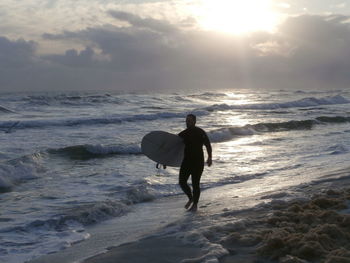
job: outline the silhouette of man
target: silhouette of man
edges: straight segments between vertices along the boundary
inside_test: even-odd
[[[205,145],[208,155],[207,163],[210,167],[212,164],[212,150],[210,142],[206,132],[202,129],[196,126],[196,116],[192,114],[188,114],[186,118],[186,123],[187,129],[179,133],[178,135],[183,138],[185,146],[184,153],[184,158],[182,162],[179,174],[179,184],[186,195],[188,196],[189,200],[184,207],[187,209],[191,206],[192,207],[188,210],[193,212],[197,211],[197,208],[200,195],[200,181],[201,177],[204,167],[204,160],[203,145]],[[187,182],[191,174],[193,193]]]

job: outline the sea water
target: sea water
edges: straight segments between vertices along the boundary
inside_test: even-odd
[[[350,155],[350,93],[346,91],[288,91],[230,90],[232,91],[161,94],[137,94],[92,92],[86,93],[70,93],[4,94],[0,96],[0,262],[22,262],[66,248],[77,242],[90,238],[88,226],[101,224],[109,219],[125,217],[129,214],[135,204],[144,203],[145,207],[153,201],[182,194],[177,184],[178,168],[169,168],[160,172],[155,168],[155,164],[142,154],[140,144],[142,137],[152,130],[162,130],[177,134],[185,128],[185,114],[192,113],[197,114],[197,125],[207,132],[213,147],[213,166],[205,170],[202,179],[202,188],[209,190],[224,186],[237,185],[235,194],[247,198],[257,192],[262,186],[278,192],[280,188],[304,184],[321,178],[327,170],[347,168]],[[248,207],[256,203],[245,202]]]

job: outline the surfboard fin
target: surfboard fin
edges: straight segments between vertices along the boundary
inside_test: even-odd
[[[161,165],[160,163],[157,163],[156,166],[157,169],[161,169],[161,166],[163,166],[163,169],[166,169],[168,167],[165,165]]]

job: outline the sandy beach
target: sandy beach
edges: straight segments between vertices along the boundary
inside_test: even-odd
[[[43,257],[30,263],[55,262],[65,262],[104,263],[115,262],[132,263],[155,262],[180,262],[184,263],[203,262],[218,262],[222,263],[237,262],[270,262],[293,263],[319,262],[336,263],[350,262],[350,221],[349,208],[350,192],[348,171],[342,170],[328,175],[324,180],[305,185],[299,185],[284,191],[272,194],[268,191],[262,191],[253,197],[248,198],[241,196],[238,187],[235,192],[232,185],[203,191],[201,206],[197,213],[186,212],[182,207],[185,200],[183,196],[172,197],[165,200],[152,202],[153,208],[149,208],[148,214],[150,222],[149,227],[138,237],[131,241],[116,245],[114,241],[104,243],[105,249],[91,257],[84,246],[85,241],[75,245],[65,251]],[[140,205],[139,210],[131,213],[129,219],[137,217],[137,213],[145,213]],[[253,209],[249,209],[249,201],[255,200],[257,204]],[[115,221],[109,227],[119,228]],[[289,196],[289,191],[297,194]],[[88,255],[82,260],[82,254]],[[106,232],[103,236],[107,237]]]
[[[247,218],[244,227],[232,226],[233,230],[224,229],[218,230],[216,234],[220,235],[224,234],[224,238],[216,241],[217,237],[207,235],[208,240],[215,240],[222,250],[206,251],[200,251],[200,247],[189,246],[170,236],[147,238],[134,243],[128,244],[112,249],[108,252],[85,261],[85,263],[112,262],[180,262],[184,263],[197,262],[215,262],[214,257],[218,255],[219,262],[223,263],[234,262],[276,262],[291,263],[314,262],[343,263],[350,262],[350,216],[347,211],[350,198],[350,188],[338,188],[335,190],[329,189],[313,196],[308,200],[294,200],[287,202],[271,202],[270,209],[255,211],[255,215],[251,213],[247,214],[243,212],[238,216]],[[211,255],[213,259],[209,260]]]

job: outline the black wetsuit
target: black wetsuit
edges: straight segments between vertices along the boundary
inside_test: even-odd
[[[185,146],[184,153],[184,158],[180,169],[179,178],[179,183],[182,189],[188,197],[193,203],[197,204],[200,196],[200,180],[204,167],[204,161],[203,146],[204,144],[211,155],[211,147],[210,142],[207,135],[203,129],[196,127],[190,127],[180,133],[179,132],[179,136],[183,138]],[[193,195],[191,190],[187,183],[190,174],[192,179]]]

